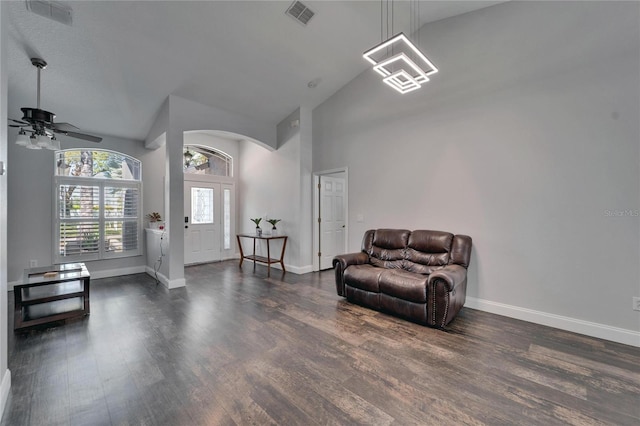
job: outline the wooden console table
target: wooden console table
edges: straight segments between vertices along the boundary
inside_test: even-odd
[[[285,266],[283,261],[288,237],[283,235],[262,235],[260,236],[252,234],[237,234],[237,240],[240,253],[240,260],[239,267],[242,266],[244,259],[254,260],[254,270],[256,262],[264,263],[267,264],[268,278],[270,275],[270,264],[276,263],[280,263],[283,272],[286,272]],[[284,239],[279,259],[271,258],[270,253],[270,246],[269,244],[271,240],[276,240],[279,239]],[[253,239],[253,254],[249,255],[244,254],[241,242],[241,238],[246,238]],[[267,248],[267,256],[265,257],[256,255],[256,240],[265,240]]]
[[[14,286],[14,331],[37,325],[49,323],[66,319],[81,317],[90,313],[89,291],[90,287],[90,275],[83,262],[25,269],[22,284]]]

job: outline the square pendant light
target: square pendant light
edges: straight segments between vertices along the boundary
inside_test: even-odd
[[[420,88],[421,84],[409,74],[405,71],[401,69],[390,75],[384,78],[383,77],[383,82],[387,84],[401,93],[404,94]]]
[[[373,65],[373,69],[378,73],[383,76],[383,81],[401,93],[406,93],[420,88],[422,84],[429,81],[428,75],[437,73],[438,70],[432,62],[402,33],[398,34],[363,53],[363,57]]]

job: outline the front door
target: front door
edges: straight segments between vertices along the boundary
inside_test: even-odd
[[[345,243],[345,179],[341,178],[325,176],[320,176],[320,270],[333,268],[332,260],[335,256],[344,253]]]
[[[210,262],[221,260],[221,229],[222,217],[221,194],[221,185],[217,183],[184,181],[184,198],[185,224],[184,243],[184,264],[190,264]]]

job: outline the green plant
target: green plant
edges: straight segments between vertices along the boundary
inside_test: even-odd
[[[276,224],[282,220],[280,219],[268,219],[267,222],[269,222],[272,226],[274,230],[276,228]]]
[[[259,225],[262,219],[263,218],[257,218],[253,219],[253,218],[249,220],[253,221],[256,225],[256,229],[257,228],[261,227]]]
[[[160,213],[156,212],[153,212],[146,215],[146,216],[150,222],[157,222],[162,221],[162,219]]]

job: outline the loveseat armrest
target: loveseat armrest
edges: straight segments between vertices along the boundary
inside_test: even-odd
[[[453,290],[456,286],[466,280],[467,273],[467,269],[462,266],[454,264],[450,264],[445,267],[434,272],[429,275],[428,284],[431,287],[436,280],[442,280],[445,286],[445,290],[449,292]]]
[[[460,265],[455,264],[451,264],[430,274],[428,279],[427,312],[427,320],[428,324],[439,328],[443,328],[454,318],[464,305],[466,298],[467,274],[467,269]]]
[[[344,283],[344,270],[350,265],[359,265],[369,263],[369,256],[364,252],[359,252],[357,253],[352,253],[335,256],[333,260],[333,266],[335,271],[336,289],[338,295],[345,296]]]

